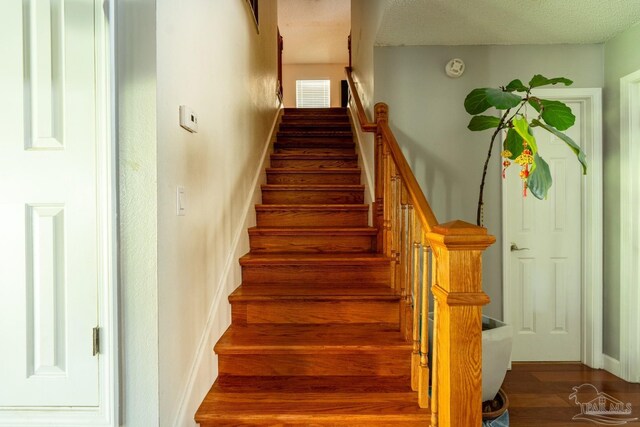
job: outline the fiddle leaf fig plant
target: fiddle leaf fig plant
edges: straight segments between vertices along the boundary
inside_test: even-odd
[[[565,143],[575,154],[582,167],[583,174],[587,173],[586,157],[579,145],[563,132],[575,125],[575,116],[567,105],[559,101],[543,99],[532,94],[533,89],[544,86],[560,84],[567,86],[572,85],[572,81],[563,77],[550,78],[537,74],[526,85],[518,79],[498,88],[478,88],[471,91],[467,96],[464,102],[465,109],[472,117],[468,125],[468,130],[475,131],[494,129],[485,163],[480,188],[476,221],[479,226],[483,223],[483,194],[488,166],[496,138],[504,131],[503,149],[501,153],[503,160],[503,178],[508,167],[514,162],[521,168],[520,177],[523,182],[523,197],[530,191],[537,199],[545,199],[552,182],[550,168],[539,152],[535,136],[535,130],[540,129],[551,133]],[[483,114],[492,107],[502,111],[501,117]]]

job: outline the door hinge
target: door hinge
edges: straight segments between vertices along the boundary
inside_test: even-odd
[[[94,327],[93,330],[93,356],[95,356],[100,353],[100,328],[98,327]]]

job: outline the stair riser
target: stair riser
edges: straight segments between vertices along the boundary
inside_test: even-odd
[[[274,146],[274,153],[280,154],[301,155],[353,155],[355,151],[353,147],[349,148],[325,147],[290,147],[292,146],[277,144],[277,142]]]
[[[349,115],[344,113],[339,113],[331,112],[333,113],[315,114],[311,114],[291,113],[287,113],[282,116],[283,122],[291,120],[303,120],[317,122],[322,122],[338,120],[343,121],[349,121]]]
[[[290,110],[285,109],[284,113],[283,118],[296,117],[303,117],[311,119],[319,118],[334,117],[347,118],[349,117],[346,109],[312,109],[298,110],[294,109]]]
[[[403,351],[393,352],[389,351],[366,353],[357,351],[347,354],[330,354],[322,351],[314,354],[300,354],[296,353],[280,354],[223,354],[218,356],[219,375],[270,376],[334,376],[397,376],[410,375],[410,351]]]
[[[297,130],[288,129],[284,130],[280,130],[275,134],[278,138],[282,137],[303,138],[349,138],[349,139],[353,137],[351,130],[330,129],[324,128],[326,129],[316,130],[309,129]]]
[[[293,210],[287,211],[257,211],[257,225],[260,227],[271,227],[280,226],[284,227],[293,226],[305,227],[314,226],[331,226],[336,227],[347,226],[366,226],[368,222],[368,211],[340,211],[338,212],[329,210],[325,211],[297,211]]]
[[[390,266],[383,264],[369,266],[365,265],[339,266],[327,264],[295,265],[262,264],[258,265],[244,265],[242,271],[244,286],[268,286],[268,283],[292,284],[311,283],[346,286],[388,285],[390,281]]]
[[[351,132],[351,127],[349,122],[340,123],[324,122],[325,123],[311,122],[306,123],[282,123],[279,128],[279,132],[321,132],[328,131],[347,132]]]
[[[294,138],[279,138],[275,145],[278,148],[286,147],[293,148],[347,148],[353,151],[355,148],[355,144],[351,138],[301,138],[298,137]]]
[[[267,184],[315,184],[360,184],[360,171],[356,173],[338,173],[285,173],[271,172],[267,173]]]
[[[351,126],[349,119],[341,116],[331,116],[319,117],[312,119],[307,117],[298,116],[294,117],[284,117],[280,125],[286,127],[315,127],[325,129],[327,129],[327,125],[338,128],[351,130],[350,126]]]
[[[232,322],[237,325],[258,324],[305,324],[368,323],[384,323],[395,326],[399,325],[398,301],[315,301],[293,300],[284,300],[271,302],[260,301],[232,302]]]
[[[299,115],[311,116],[320,115],[331,115],[348,116],[346,107],[340,107],[318,108],[306,108],[302,109],[290,107],[286,107],[284,111],[284,116]]]
[[[338,160],[328,159],[276,159],[272,158],[270,164],[271,168],[357,168],[358,164],[357,159],[342,159]]]
[[[262,199],[264,204],[360,204],[364,203],[364,190],[325,191],[327,190],[265,190],[262,191]]]
[[[297,141],[279,141],[274,144],[274,150],[278,151],[290,149],[306,149],[317,150],[316,152],[323,152],[319,150],[324,150],[332,154],[331,148],[338,151],[333,151],[333,153],[355,154],[355,144],[351,141],[329,141],[307,140],[299,140]]]
[[[261,235],[250,235],[250,239],[251,251],[255,253],[276,253],[280,252],[303,253],[329,253],[333,252],[340,253],[374,252],[376,237],[369,235],[312,235],[272,235],[265,234]]]
[[[385,323],[391,326],[399,326],[398,301],[312,301],[284,300],[275,302],[253,301],[232,303],[233,309],[233,324],[241,325],[267,323],[272,324],[306,324],[349,323]]]

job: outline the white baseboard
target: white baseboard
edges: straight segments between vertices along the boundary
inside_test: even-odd
[[[231,323],[229,303],[223,298],[228,296],[228,291],[238,286],[235,274],[231,274],[239,258],[246,253],[247,245],[242,243],[248,228],[254,225],[254,217],[248,214],[261,199],[260,185],[265,181],[264,171],[270,150],[275,136],[275,132],[282,113],[282,104],[275,117],[262,153],[261,159],[255,172],[251,191],[246,199],[240,224],[236,230],[216,293],[210,306],[206,325],[200,339],[196,353],[173,426],[178,427],[196,426],[194,415],[207,392],[217,377],[217,360],[212,351],[214,345]]]
[[[621,372],[620,361],[609,356],[605,354],[604,353],[602,357],[603,361],[603,369],[612,374],[619,377]]]

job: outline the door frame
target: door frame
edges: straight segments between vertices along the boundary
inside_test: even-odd
[[[0,426],[24,427],[32,426],[87,425],[99,427],[119,426],[119,371],[118,300],[117,191],[117,150],[115,126],[115,58],[114,54],[115,26],[112,21],[115,16],[115,1],[92,0],[95,6],[94,16],[95,64],[96,79],[94,88],[96,107],[96,165],[98,248],[97,318],[99,330],[100,350],[98,364],[99,404],[94,407],[23,407],[0,410]]]
[[[582,104],[585,115],[582,121],[582,135],[586,135],[582,148],[586,155],[588,163],[588,174],[583,177],[581,188],[582,197],[581,216],[581,232],[582,238],[581,263],[583,270],[581,277],[581,362],[590,367],[600,369],[603,363],[603,279],[603,252],[602,247],[603,213],[602,190],[603,183],[602,166],[602,88],[567,88],[565,89],[537,89],[532,92],[544,98],[575,102]],[[503,275],[503,316],[505,323],[511,324],[511,294],[508,284],[510,275],[510,249],[506,226],[507,209],[509,201],[504,182],[502,186],[502,253]]]
[[[640,304],[640,291],[637,286],[640,276],[640,229],[636,220],[640,215],[640,175],[634,165],[640,164],[640,85],[640,70],[620,78],[620,118],[620,184],[621,188],[620,231],[620,363],[619,376],[628,381],[640,383],[640,362],[637,356],[640,352],[640,314],[637,309]]]

